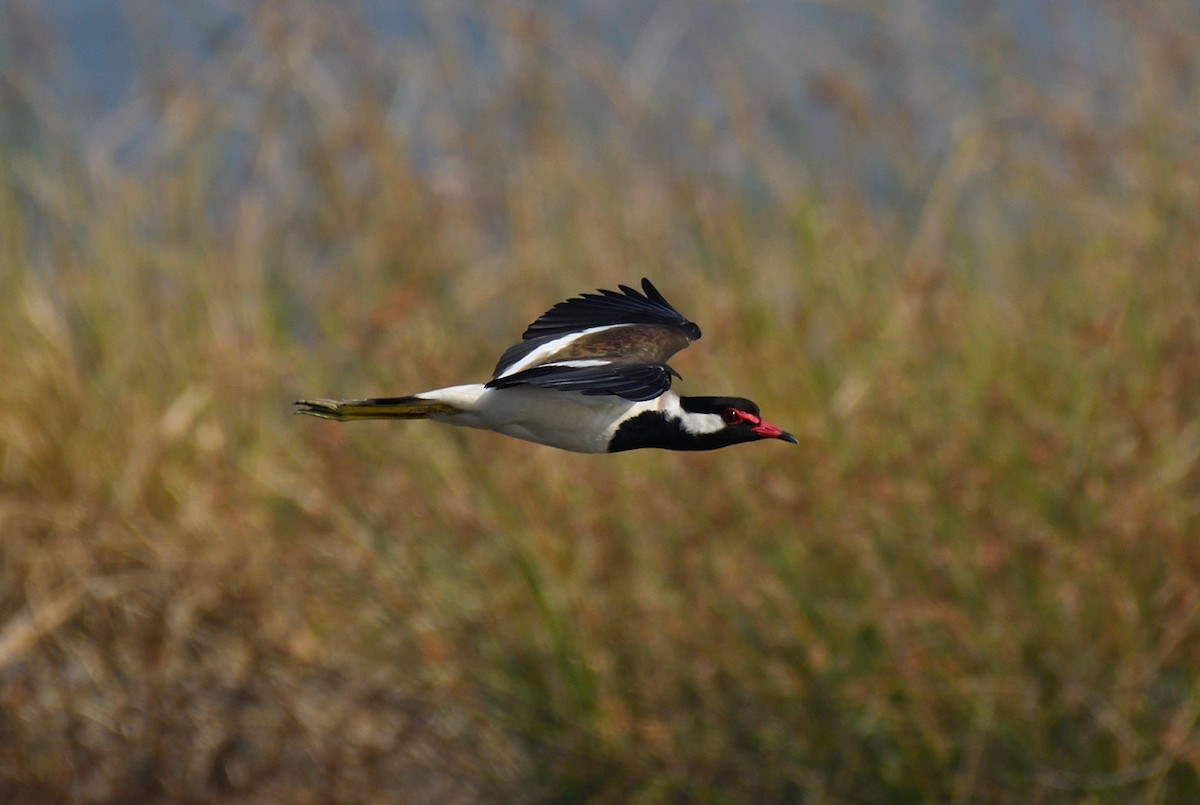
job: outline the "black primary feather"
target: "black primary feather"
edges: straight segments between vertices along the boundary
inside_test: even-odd
[[[643,293],[624,285],[618,285],[620,293],[609,290],[600,290],[596,293],[587,293],[558,303],[528,326],[522,336],[522,341],[576,332],[593,327],[621,324],[653,324],[680,328],[693,341],[701,337],[700,328],[672,307],[648,279],[642,278]]]

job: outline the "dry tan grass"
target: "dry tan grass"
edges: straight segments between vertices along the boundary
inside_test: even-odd
[[[941,163],[916,164],[885,134],[922,113],[925,90],[876,109],[871,64],[813,86],[842,120],[848,148],[903,167],[904,192],[886,202],[851,188],[823,194],[808,161],[783,145],[737,51],[703,61],[729,117],[680,123],[646,99],[649,78],[561,20],[510,5],[479,20],[504,51],[503,69],[486,90],[470,83],[454,19],[437,18],[431,43],[388,52],[327,7],[263,4],[240,46],[195,74],[173,74],[88,138],[74,137],[34,74],[5,68],[5,112],[36,136],[13,137],[0,162],[0,800],[525,801],[1182,801],[1200,797],[1200,181],[1196,174],[1197,38],[1190,5],[1168,2],[1151,11],[1104,11],[1131,68],[1127,75],[1038,85],[1014,67],[979,97],[942,96],[963,118]],[[699,455],[570,456],[496,436],[419,424],[336,425],[289,417],[297,396],[401,393],[486,376],[498,351],[554,299],[648,274],[707,337],[678,359],[686,393],[745,393],[802,440]],[[142,120],[152,123],[136,166],[115,160]],[[932,36],[912,10],[888,12],[901,35]],[[995,40],[958,31],[987,68]],[[395,92],[426,106],[396,123]],[[891,66],[923,88],[925,65]],[[1103,116],[1082,100],[1108,97]]]

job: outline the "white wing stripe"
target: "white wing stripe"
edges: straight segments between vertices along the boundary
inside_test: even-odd
[[[582,336],[600,332],[619,327],[630,326],[625,324],[614,324],[589,328],[565,335],[537,348],[503,371],[496,379],[502,379],[532,366],[536,366],[560,351],[568,345]],[[609,361],[586,362],[574,361],[569,361],[555,365],[578,366],[603,365]]]
[[[566,367],[572,368],[601,366],[610,365],[613,361],[601,359],[581,359],[577,360],[555,361],[543,365],[543,366]]]

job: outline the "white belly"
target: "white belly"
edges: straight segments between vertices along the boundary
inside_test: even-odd
[[[617,423],[632,407],[655,407],[656,401],[637,403],[611,396],[590,396],[529,386],[520,386],[488,390],[479,384],[453,387],[422,393],[421,398],[442,400],[463,409],[459,414],[432,414],[431,419],[456,425],[494,431],[513,437],[574,452],[589,453],[605,453]]]

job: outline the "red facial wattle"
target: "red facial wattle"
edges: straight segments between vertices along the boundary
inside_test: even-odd
[[[723,415],[723,419],[729,424],[745,423],[750,426],[750,432],[762,439],[779,439],[793,443],[799,442],[795,436],[782,430],[782,429],[763,420],[758,416],[745,411],[731,408],[726,410]]]

